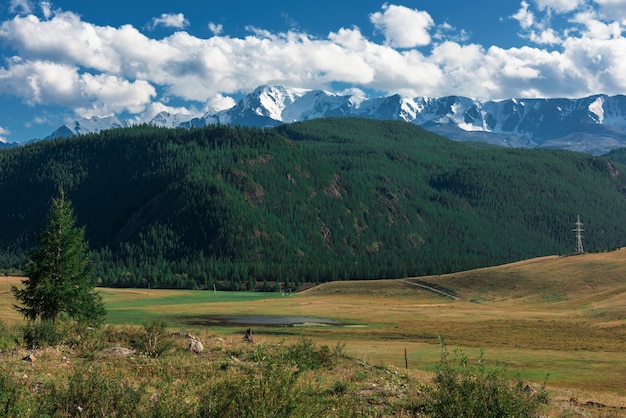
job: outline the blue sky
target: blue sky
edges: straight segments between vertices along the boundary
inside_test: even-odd
[[[482,99],[498,99],[512,97],[582,97],[597,93],[626,94],[626,0],[488,0],[479,2],[431,0],[389,2],[324,0],[314,2],[274,1],[223,1],[217,2],[116,0],[89,2],[82,0],[5,0],[0,3],[0,141],[17,142],[44,137],[59,126],[74,119],[115,115],[134,122],[148,121],[161,110],[197,116],[230,107],[244,94],[264,83],[373,96],[397,94],[408,96],[430,96],[461,95]]]

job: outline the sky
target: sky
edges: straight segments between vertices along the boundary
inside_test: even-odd
[[[99,1],[69,0],[0,0],[0,142],[19,142],[47,136],[58,127],[75,119],[116,115],[134,123],[148,122],[160,111],[198,116],[231,107],[245,94],[264,84],[317,89],[369,97],[397,94],[410,97],[459,95],[485,100],[511,98],[562,97],[585,97],[595,94],[626,94],[626,0],[485,0],[479,1],[422,0],[386,2],[366,0],[266,1],[117,0]]]

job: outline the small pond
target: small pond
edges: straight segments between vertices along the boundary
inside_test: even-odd
[[[199,315],[197,316],[187,316],[177,318],[177,320],[187,325],[224,326],[242,325],[249,326],[278,326],[315,325],[346,325],[332,319],[300,316],[275,316],[253,315]]]

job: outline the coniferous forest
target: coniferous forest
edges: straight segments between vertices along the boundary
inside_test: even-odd
[[[74,209],[79,225],[84,226],[98,274],[104,286],[275,290],[277,285],[292,289],[305,282],[400,277],[444,273],[504,263],[543,255],[571,253],[575,248],[574,225],[578,214],[584,223],[586,251],[602,251],[626,244],[626,167],[614,160],[566,151],[508,149],[476,143],[454,142],[404,122],[331,117],[266,129],[220,126],[184,130],[139,126],[66,139],[36,142],[0,152],[0,268],[10,273],[22,270],[37,235],[44,228],[51,201],[62,188]]]

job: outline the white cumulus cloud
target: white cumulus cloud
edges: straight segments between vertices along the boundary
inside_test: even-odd
[[[226,96],[220,93],[216,93],[214,96],[208,99],[205,110],[208,112],[216,112],[228,109],[236,105],[235,101],[232,97]]]
[[[175,14],[168,14],[164,13],[159,17],[152,18],[151,27],[154,28],[158,26],[162,26],[174,28],[181,29],[189,25],[189,21],[183,16],[185,15],[181,13]]]
[[[595,0],[593,1],[599,5],[599,11],[603,18],[608,19],[613,19],[626,20],[626,1],[622,0]]]
[[[586,3],[586,0],[534,0],[538,6],[540,10],[551,9],[559,13],[563,13],[570,12],[577,9],[581,6]]]
[[[223,31],[223,25],[214,23],[213,22],[209,22],[208,26],[209,30],[214,34],[212,35],[220,35]]]
[[[132,82],[114,75],[103,75],[105,74],[94,75],[87,73],[80,76],[80,83],[81,95],[87,99],[92,105],[91,107],[107,109],[115,113],[126,111],[133,113],[141,113],[156,94],[154,87],[145,80],[136,80]],[[89,107],[84,111],[89,112]]]
[[[624,29],[624,25],[617,21],[608,22],[600,19],[598,15],[593,11],[585,11],[576,14],[572,20],[572,22],[578,23],[581,27],[582,37],[584,37],[595,40],[616,39],[620,37]]]
[[[614,0],[588,0],[576,2],[580,7],[572,10],[568,1],[524,0],[512,18],[519,22],[521,36],[528,40],[528,47],[514,48],[469,43],[462,28],[457,31],[446,23],[436,23],[428,13],[403,6],[387,4],[369,16],[372,25],[369,33],[381,33],[386,40],[377,42],[369,38],[367,30],[352,26],[338,28],[324,37],[312,36],[296,28],[283,33],[274,33],[262,28],[251,27],[247,36],[239,38],[224,35],[221,25],[212,24],[213,37],[203,38],[184,31],[176,31],[167,37],[156,39],[129,25],[117,27],[101,26],[84,20],[75,13],[48,9],[45,20],[28,13],[0,23],[0,41],[10,46],[11,52],[0,64],[0,94],[14,96],[31,105],[55,105],[70,108],[79,116],[104,116],[124,112],[146,121],[160,111],[183,113],[221,110],[235,105],[233,97],[263,84],[279,84],[296,87],[332,89],[332,85],[341,85],[345,91],[369,91],[410,96],[462,95],[484,99],[512,97],[574,97],[599,93],[622,94],[626,89],[626,41],[623,21],[606,18],[602,11],[621,6]],[[181,15],[162,15],[158,23],[184,28],[186,19]],[[557,13],[568,23],[566,28],[553,26],[552,19]],[[13,1],[14,7],[24,10],[26,2]]]
[[[555,30],[551,28],[546,28],[548,29],[537,31],[539,32],[533,31],[530,32],[529,39],[536,44],[546,44],[550,45],[561,44],[562,40],[559,35]]]
[[[9,0],[9,11],[12,13],[20,13],[27,14],[32,12],[32,8],[31,4],[29,0]]]
[[[377,29],[384,34],[387,44],[393,47],[400,48],[411,48],[430,44],[431,40],[429,30],[434,26],[434,22],[432,18],[427,12],[411,9],[404,6],[391,5],[385,4],[382,12],[377,12],[370,15],[370,19]]]
[[[526,1],[522,1],[520,8],[515,14],[511,16],[511,17],[519,22],[520,26],[524,29],[528,29],[534,26],[535,22],[535,17],[533,13],[530,9],[530,5]]]
[[[77,67],[46,61],[23,61],[17,60],[7,69],[0,69],[0,93],[17,95],[32,105],[51,104],[69,107],[74,109],[76,113],[82,116],[100,116],[125,111],[136,113],[142,111],[155,95],[155,88],[142,79],[132,82],[114,75],[93,75],[89,73],[80,73]]]

